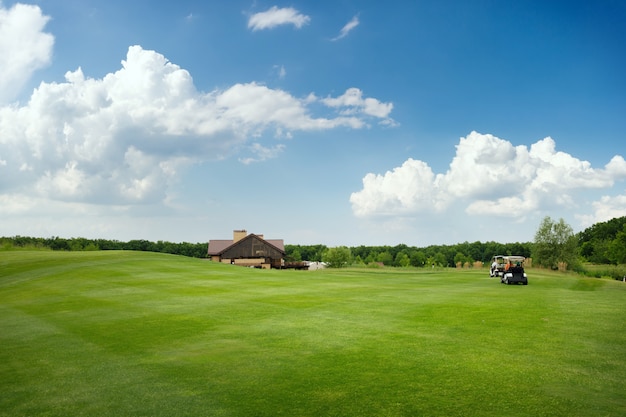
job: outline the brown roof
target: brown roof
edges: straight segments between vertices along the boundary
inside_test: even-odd
[[[209,241],[208,250],[208,255],[216,255],[220,253],[225,249],[232,245],[234,241],[232,240],[211,240]]]
[[[207,255],[219,255],[235,243],[232,238],[231,240],[209,240],[208,250]],[[251,234],[245,237],[255,236],[259,239],[263,240],[269,244],[273,246],[279,250],[284,253],[285,252],[284,245],[284,241],[281,239],[262,239],[258,236]]]

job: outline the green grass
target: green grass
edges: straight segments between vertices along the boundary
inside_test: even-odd
[[[580,271],[585,275],[590,277],[601,278],[609,278],[613,279],[622,280],[625,275],[626,277],[626,265],[622,264],[623,265],[599,265],[587,263],[581,265]]]
[[[489,277],[486,270],[355,269],[315,271],[263,271],[162,254],[126,252],[102,252],[0,251],[0,416],[494,416],[626,416],[624,385],[626,374],[626,283],[529,269],[529,286],[506,286]]]

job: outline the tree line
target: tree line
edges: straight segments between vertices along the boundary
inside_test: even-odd
[[[499,243],[494,241],[484,242],[465,242],[452,245],[434,245],[419,247],[400,244],[393,246],[359,246],[330,248],[323,244],[311,245],[286,244],[285,249],[287,261],[299,261],[326,262],[335,266],[343,266],[349,264],[370,264],[400,267],[453,267],[459,264],[472,265],[476,262],[489,263],[494,255],[519,255],[533,258],[533,265],[556,269],[562,264],[569,269],[580,269],[583,262],[613,265],[626,264],[626,216],[595,224],[576,235],[572,229],[562,218],[556,221],[547,216],[543,219],[536,233],[534,242]],[[12,237],[0,237],[0,249],[31,248],[72,251],[107,250],[128,250],[158,252],[200,258],[207,257],[207,243],[176,243],[164,241],[132,240],[125,242],[116,240],[54,237],[46,238],[16,236]]]
[[[387,266],[397,266],[401,267],[412,266],[420,267],[427,266],[454,266],[459,263],[488,262],[494,254],[514,254],[530,257],[532,243],[516,243],[478,242],[466,242],[454,245],[433,245],[421,248],[401,244],[394,246],[359,246],[348,248],[351,254],[351,262],[362,264],[378,263]],[[66,238],[55,236],[48,238],[17,236],[0,238],[0,249],[27,248],[69,251],[122,250],[144,251],[166,253],[204,259],[207,255],[207,243],[176,243],[165,241],[132,240],[126,241],[110,240],[106,239]],[[334,249],[321,244],[313,245],[300,245],[286,244],[285,249],[287,261],[324,261],[330,249]]]
[[[586,229],[578,234],[578,246],[580,250],[580,255],[589,262],[596,264],[626,264],[626,216],[622,217],[614,218],[608,221],[597,223]]]
[[[392,246],[365,246],[329,248],[324,245],[285,245],[286,259],[293,261],[310,261],[321,262],[331,261],[336,252],[345,253],[347,248],[350,254],[350,262],[356,264],[381,264],[387,266],[406,267],[410,266],[419,267],[431,266],[452,267],[458,264],[472,264],[477,261],[488,263],[494,255],[521,255],[530,258],[532,243],[513,243],[483,242],[476,241],[471,243],[467,242],[451,245],[432,245],[425,247],[410,246],[403,244]]]
[[[163,241],[154,242],[146,240],[137,240],[123,241],[103,239],[71,238],[67,238],[55,237],[45,238],[18,236],[12,237],[0,237],[0,249],[26,248],[60,250],[65,251],[86,251],[109,250],[126,250],[156,252],[200,258],[205,258],[207,255],[207,243],[190,243],[186,242],[178,243]]]
[[[432,245],[423,248],[401,244],[394,246],[365,246],[328,248],[322,245],[286,245],[287,258],[295,261],[304,260],[325,262],[332,266],[343,266],[351,264],[381,264],[386,266],[405,267],[409,266],[418,267],[434,266],[451,267],[458,265],[473,265],[476,261],[484,264],[489,263],[494,255],[520,255],[527,258],[532,257],[534,265],[552,269],[567,269],[585,272],[584,263],[620,265],[626,263],[626,216],[595,224],[575,235],[572,227],[561,218],[557,221],[546,216],[539,225],[533,242],[502,243],[494,242],[465,242],[453,245]],[[616,274],[623,275],[620,269]]]

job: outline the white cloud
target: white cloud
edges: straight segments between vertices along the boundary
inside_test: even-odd
[[[43,31],[49,19],[48,15],[44,16],[38,6],[16,4],[9,9],[4,9],[0,1],[0,103],[5,103],[15,98],[25,84],[36,70],[46,66],[50,63],[54,41],[54,37]]]
[[[298,29],[310,22],[310,17],[302,14],[295,9],[290,7],[284,8],[278,8],[276,5],[266,11],[253,14],[248,21],[248,27],[254,31],[266,29],[271,29],[277,26],[288,24],[292,24]]]
[[[384,103],[372,98],[363,98],[363,94],[361,90],[357,88],[349,88],[344,94],[338,97],[334,98],[329,97],[321,101],[329,107],[339,108],[343,108],[342,113],[346,115],[350,115],[362,113],[371,116],[377,117],[382,119],[389,120],[388,116],[391,112],[393,108],[393,103]]]
[[[271,148],[265,147],[258,143],[253,143],[249,148],[250,152],[251,152],[256,156],[254,157],[240,158],[239,161],[247,165],[251,163],[257,162],[261,162],[266,160],[275,158],[284,151],[285,145],[280,144],[275,146]]]
[[[438,186],[438,182],[431,168],[425,162],[409,159],[400,167],[395,168],[391,171],[387,171],[384,175],[368,174],[363,178],[363,190],[352,194],[350,199],[355,215],[362,217],[373,215],[391,216],[400,215],[410,215],[425,211],[437,211],[442,208],[441,193]]]
[[[469,215],[490,215],[510,217],[520,219],[536,210],[552,206],[570,207],[576,204],[575,194],[581,190],[610,188],[618,180],[625,178],[626,164],[621,156],[616,156],[602,169],[593,169],[589,162],[580,160],[568,154],[557,151],[554,140],[548,137],[529,146],[514,146],[509,142],[491,135],[473,132],[460,140],[455,155],[446,173],[435,175],[426,163],[409,159],[401,166],[383,175],[367,174],[363,179],[363,190],[352,193],[350,198],[354,215],[361,217],[384,215],[414,215],[426,211],[442,211],[453,205],[463,205]]]
[[[579,215],[577,217],[583,227],[589,227],[598,222],[605,222],[614,218],[626,216],[626,194],[615,196],[604,196],[598,201],[592,202],[593,214],[589,215]]]
[[[360,24],[360,22],[358,16],[354,16],[341,30],[338,36],[330,40],[335,41],[336,41],[345,37],[355,28]]]
[[[622,156],[616,154],[611,160],[605,167],[607,174],[612,177],[619,178],[626,178],[626,162]]]
[[[86,186],[85,173],[77,168],[77,163],[74,161],[69,162],[62,168],[53,173],[49,172],[50,171],[45,172],[38,182],[37,188],[41,189],[44,193],[48,192],[52,195],[57,196],[72,197],[86,192],[82,187]]]
[[[251,139],[257,143],[250,148],[255,157],[240,159],[244,163],[266,160],[276,156],[284,149],[284,145],[267,146],[260,143],[266,135],[274,139],[290,139],[293,131],[325,130],[339,127],[358,128],[366,126],[367,120],[387,117],[392,105],[359,95],[359,112],[346,112],[355,106],[341,99],[331,105],[311,94],[303,98],[294,97],[287,92],[252,82],[206,93],[197,91],[190,74],[158,53],[132,45],[119,70],[98,79],[86,78],[81,69],[67,72],[63,83],[42,83],[36,88],[27,104],[0,107],[0,171],[0,194],[21,192],[63,201],[102,202],[109,204],[132,204],[165,201],[168,187],[186,166],[201,161],[221,159],[246,149]],[[312,116],[312,106],[326,112],[322,117]]]
[[[16,194],[0,194],[0,215],[5,216],[16,215],[26,213],[32,209],[38,207],[37,201],[30,197],[22,195]]]

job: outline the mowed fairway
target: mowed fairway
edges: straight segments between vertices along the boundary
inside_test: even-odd
[[[626,283],[529,270],[529,286],[505,286],[482,270],[351,269],[318,271],[256,270],[161,254],[128,252],[0,252],[0,416],[535,416],[626,416]]]

